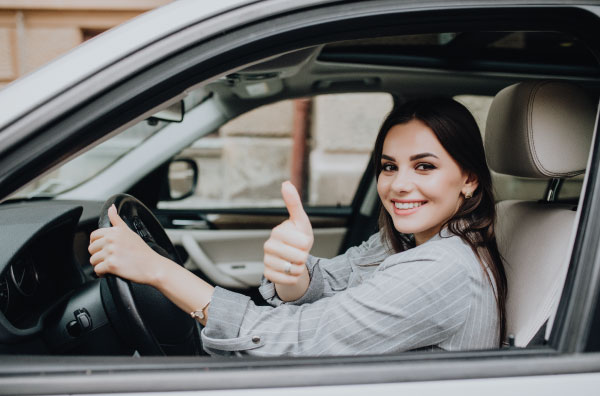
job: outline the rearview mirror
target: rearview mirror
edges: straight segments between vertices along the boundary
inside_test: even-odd
[[[178,122],[182,122],[184,117],[185,111],[184,101],[182,100],[171,105],[165,109],[158,112],[148,118],[148,122],[152,123],[156,123],[157,121]]]

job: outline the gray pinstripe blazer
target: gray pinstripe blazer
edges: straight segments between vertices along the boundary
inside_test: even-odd
[[[392,255],[388,254],[377,233],[361,245],[350,249],[344,254],[331,259],[309,258],[307,265],[312,279],[307,292],[297,301],[284,303],[276,296],[273,284],[264,280],[260,290],[263,296],[273,306],[257,306],[246,296],[217,287],[208,309],[208,322],[202,333],[203,348],[210,354],[248,354],[258,356],[306,356],[392,353],[427,347],[446,350],[466,350],[494,348],[498,346],[499,328],[494,291],[473,251],[462,239],[445,231],[420,246]]]

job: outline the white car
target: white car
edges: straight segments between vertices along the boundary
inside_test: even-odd
[[[108,31],[0,91],[0,354],[0,394],[281,394],[470,394],[593,395],[600,387],[600,203],[599,144],[595,138],[600,77],[600,4],[596,1],[434,1],[232,0],[210,1],[178,0]],[[376,229],[377,201],[368,149],[379,118],[396,101],[431,95],[457,97],[479,115],[486,132],[486,150],[496,181],[499,245],[508,267],[508,345],[496,350],[453,352],[407,352],[389,355],[257,358],[215,358],[201,355],[196,323],[153,289],[109,277],[97,279],[88,262],[89,233],[104,222],[107,203],[120,202],[133,230],[209,282],[260,298],[257,291],[262,271],[262,243],[287,213],[274,187],[287,177],[300,177],[307,211],[315,229],[315,256],[332,256],[366,239]],[[309,98],[329,120],[320,125],[290,131],[236,129],[231,123],[252,121],[256,110],[277,121],[299,98]],[[299,173],[289,172],[292,164],[304,164]],[[287,150],[300,150],[300,157],[286,156]]]

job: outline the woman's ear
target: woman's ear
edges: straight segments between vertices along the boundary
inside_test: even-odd
[[[464,196],[469,198],[473,195],[479,184],[478,179],[476,175],[472,173],[468,173],[462,189],[461,191]]]

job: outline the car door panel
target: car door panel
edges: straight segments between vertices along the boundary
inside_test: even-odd
[[[182,246],[188,256],[185,266],[192,270],[199,270],[213,282],[221,287],[242,288],[255,287],[259,286],[263,271],[263,245],[270,235],[271,229],[200,230],[170,229],[166,231],[174,244]],[[331,228],[314,228],[314,246],[311,254],[320,257],[332,257],[336,255],[347,230],[342,227],[333,227]]]

